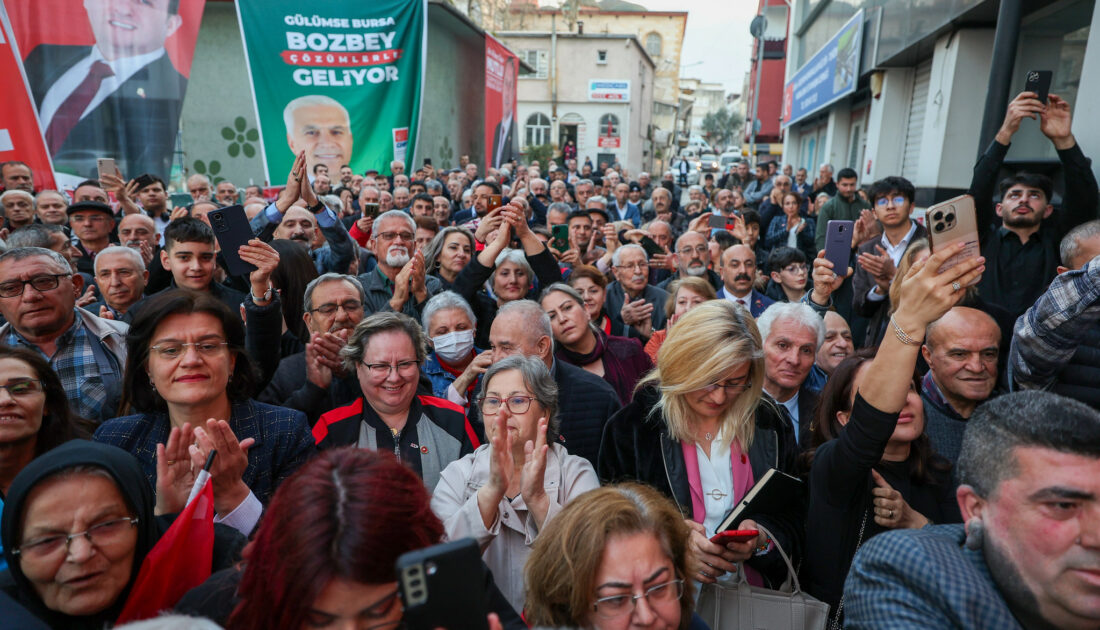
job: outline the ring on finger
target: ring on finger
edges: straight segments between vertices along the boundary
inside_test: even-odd
[[[953,290],[953,291],[957,292],[961,290],[962,288],[961,284],[957,281],[954,281],[951,286]]]

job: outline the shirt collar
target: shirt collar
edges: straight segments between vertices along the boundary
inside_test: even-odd
[[[897,247],[898,248],[906,248],[915,234],[917,227],[917,223],[910,219],[910,228],[906,235],[896,246],[891,244],[890,243],[884,231],[880,239],[881,243],[885,248],[889,249]]]
[[[388,290],[392,293],[395,286],[393,281],[383,272],[379,266],[376,266],[375,269],[376,274],[380,277],[382,282],[382,286]]]
[[[110,67],[119,83],[123,83],[142,68],[155,61],[165,54],[165,49],[162,47],[148,53],[136,56],[119,58],[111,61],[105,59],[97,46],[93,46],[92,51],[89,58],[93,64],[98,61],[102,62]]]
[[[931,369],[929,370],[922,379],[921,385],[926,396],[929,400],[948,412],[949,414],[958,419],[963,419],[963,416],[957,412],[944,396],[941,390],[935,382]]]

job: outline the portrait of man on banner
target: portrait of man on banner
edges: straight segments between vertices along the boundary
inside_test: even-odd
[[[515,119],[516,81],[515,57],[506,57],[503,66],[503,76],[500,94],[501,112],[501,118],[494,131],[493,142],[491,146],[492,166],[498,168],[503,164],[519,157],[517,124]]]
[[[38,112],[46,143],[58,172],[79,178],[96,176],[96,157],[113,157],[125,175],[149,172],[164,176],[169,175],[187,79],[166,49],[166,42],[184,26],[180,4],[190,5],[189,19],[197,20],[188,31],[191,41],[183,43],[183,65],[188,70],[202,8],[202,0],[89,0],[64,2],[66,8],[52,13],[34,0],[16,0],[12,11],[28,12],[15,22],[32,31],[20,38],[35,45],[22,49],[25,69]]]
[[[312,94],[296,98],[288,103],[283,112],[288,146],[292,156],[305,150],[307,172],[312,176],[316,164],[324,164],[331,173],[338,173],[341,166],[350,163],[353,153],[353,138],[349,113],[343,105],[334,99],[324,95]]]

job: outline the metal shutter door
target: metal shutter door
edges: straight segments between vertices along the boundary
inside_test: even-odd
[[[906,132],[902,166],[902,176],[914,183],[917,173],[919,164],[922,134],[929,89],[932,60],[930,59],[919,64],[916,68]]]

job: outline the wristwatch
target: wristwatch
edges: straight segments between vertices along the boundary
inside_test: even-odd
[[[308,210],[312,213],[316,215],[323,211],[326,207],[323,203],[319,201],[316,205],[308,207]]]
[[[271,301],[273,297],[274,293],[274,289],[273,285],[269,283],[268,287],[262,297],[258,297],[253,294],[250,287],[250,296],[254,303],[263,302],[267,303]]]

